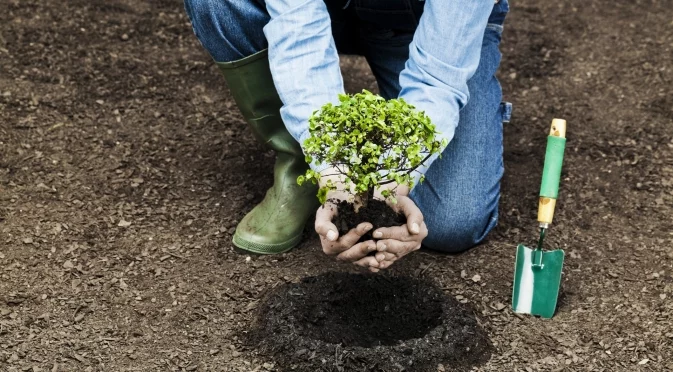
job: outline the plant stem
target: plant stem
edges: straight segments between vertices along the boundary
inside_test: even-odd
[[[367,198],[364,205],[366,206],[366,205],[369,201],[374,199],[375,188],[374,187],[370,187],[367,193]]]
[[[370,188],[365,192],[357,194],[354,200],[354,208],[356,213],[359,213],[360,208],[366,207],[367,206],[369,201],[373,200],[374,194],[374,188]]]

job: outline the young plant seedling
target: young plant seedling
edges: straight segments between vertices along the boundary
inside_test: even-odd
[[[339,95],[339,105],[326,104],[309,118],[309,129],[310,137],[304,141],[304,150],[308,164],[314,161],[328,166],[343,180],[346,192],[352,194],[354,200],[358,201],[360,206],[354,213],[362,215],[364,210],[371,209],[372,203],[378,202],[391,211],[390,215],[398,215],[383,201],[374,200],[375,191],[379,190],[381,195],[394,204],[396,186],[405,185],[411,189],[414,185],[414,172],[434,154],[441,152],[448,142],[438,140],[436,130],[429,117],[400,98],[387,100],[366,90],[354,95]],[[319,202],[324,205],[327,201],[328,192],[337,188],[333,182],[329,181],[320,187],[318,194]],[[308,181],[315,183],[320,180],[321,175],[313,170],[308,170],[306,174],[298,177],[298,184]],[[347,221],[348,227],[354,227],[359,221]],[[374,221],[366,221],[377,227],[384,227],[392,225],[379,225]],[[342,203],[339,203],[338,215],[342,215]],[[380,204],[377,212],[367,214],[376,216],[380,213]],[[385,186],[390,184],[395,185],[392,189]]]

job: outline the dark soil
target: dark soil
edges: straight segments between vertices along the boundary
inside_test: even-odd
[[[0,371],[208,371],[241,372],[278,370],[274,359],[245,346],[238,335],[255,321],[256,308],[271,290],[324,272],[360,270],[325,255],[309,225],[303,245],[281,256],[244,257],[233,253],[231,238],[237,222],[261,200],[272,182],[273,154],[259,146],[240,115],[222,77],[193,34],[180,0],[41,1],[37,0],[0,0]],[[458,256],[421,251],[406,256],[387,270],[394,275],[433,281],[446,294],[472,309],[493,344],[492,357],[476,371],[673,371],[673,95],[673,7],[668,0],[609,1],[605,0],[512,0],[501,47],[503,55],[499,76],[506,100],[514,104],[513,120],[505,125],[504,166],[499,224],[485,244]],[[546,135],[553,116],[568,120],[567,148],[556,215],[546,245],[566,250],[561,302],[552,320],[515,315],[509,309],[516,244],[535,245],[537,204]],[[376,91],[375,79],[363,57],[342,57],[342,69],[348,92]],[[451,371],[451,366],[443,363],[437,370]]]
[[[405,340],[423,337],[427,332],[441,323],[442,307],[445,297],[441,292],[420,282],[402,279],[397,277],[369,276],[337,273],[335,274],[306,278],[299,284],[294,284],[285,289],[299,303],[286,304],[287,298],[278,298],[279,303],[272,302],[269,308],[276,316],[280,313],[292,314],[298,335],[346,346],[354,346],[369,347],[381,345],[393,345]],[[273,314],[261,313],[260,320],[271,323],[276,322],[286,323],[288,319],[269,319]],[[290,311],[280,308],[295,305]]]
[[[275,289],[258,311],[256,326],[248,336],[252,346],[269,355],[284,370],[315,371],[363,371],[399,371],[403,369],[420,372],[436,370],[436,366],[442,363],[456,370],[465,370],[489,360],[491,347],[485,332],[478,324],[471,310],[454,299],[445,295],[439,288],[427,282],[401,277],[381,275],[360,275],[341,273],[330,273],[304,279],[298,284],[286,284]]]
[[[353,204],[343,200],[337,202],[337,212],[332,222],[336,225],[339,230],[339,236],[342,236],[361,223],[368,222],[374,227],[361,237],[359,241],[364,241],[372,239],[372,234],[377,228],[382,227],[400,226],[406,224],[406,217],[402,214],[395,211],[384,201],[376,199],[371,199],[366,206],[362,207],[356,212]]]

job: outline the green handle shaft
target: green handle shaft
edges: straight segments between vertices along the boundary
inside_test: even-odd
[[[553,219],[559,187],[563,160],[566,141],[565,137],[566,129],[566,121],[562,119],[553,119],[547,141],[547,143],[544,166],[542,177],[538,210],[538,221],[543,231],[551,224]]]
[[[552,136],[548,136],[547,143],[544,166],[540,190],[540,197],[544,197],[548,198],[557,199],[559,187],[566,140],[565,138]]]

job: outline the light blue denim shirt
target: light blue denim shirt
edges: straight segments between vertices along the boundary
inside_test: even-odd
[[[467,82],[477,69],[480,57],[481,45],[489,16],[495,0],[426,0],[423,13],[410,46],[409,58],[399,78],[401,87],[400,97],[423,111],[432,119],[442,139],[452,140],[459,118],[459,111],[467,103],[469,96]],[[275,85],[284,105],[281,109],[281,115],[288,130],[301,145],[308,136],[308,117],[327,102],[338,103],[338,94],[345,92],[339,65],[339,58],[331,30],[331,20],[323,0],[265,0],[271,20],[263,29],[268,42],[269,60]],[[416,179],[428,169],[436,155],[417,170]],[[317,171],[324,170],[327,166],[312,164],[312,168]]]

